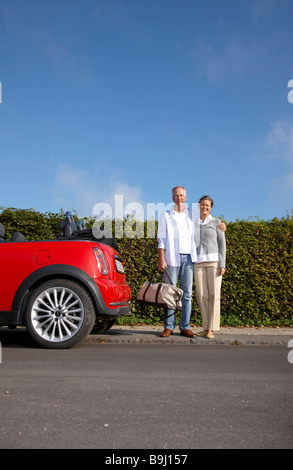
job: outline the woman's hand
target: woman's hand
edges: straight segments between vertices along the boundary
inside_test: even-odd
[[[226,269],[224,268],[219,268],[218,271],[218,275],[221,276],[225,274]]]
[[[225,222],[222,222],[222,221],[218,224],[218,228],[222,231],[225,232],[226,230],[226,226]]]

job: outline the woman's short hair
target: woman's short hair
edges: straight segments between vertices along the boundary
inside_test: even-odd
[[[203,196],[199,199],[199,203],[201,203],[201,201],[205,200],[209,200],[211,204],[211,206],[212,208],[214,203],[213,200],[210,196],[206,195],[207,196]]]

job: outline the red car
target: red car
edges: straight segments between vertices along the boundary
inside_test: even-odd
[[[90,230],[78,229],[72,219],[61,222],[62,235],[57,240],[41,241],[23,241],[21,234],[14,234],[9,242],[3,240],[5,229],[0,223],[0,267],[0,326],[12,326],[23,325],[36,343],[45,348],[69,348],[81,341],[91,332],[100,333],[104,332],[114,324],[116,319],[124,315],[131,315],[131,290],[126,281],[123,265],[118,253],[115,240],[104,236],[100,241],[93,236]]]

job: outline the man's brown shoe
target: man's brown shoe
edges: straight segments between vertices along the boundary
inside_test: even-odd
[[[171,329],[165,328],[167,329],[163,329],[165,330],[161,332],[160,335],[162,337],[167,337],[173,334],[173,331]]]
[[[181,333],[180,334],[187,337],[192,338],[196,335],[189,329],[184,329],[186,330],[181,330]]]

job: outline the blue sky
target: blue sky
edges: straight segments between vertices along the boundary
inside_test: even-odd
[[[168,204],[171,200],[171,188],[176,185],[187,186],[188,203],[195,203],[204,194],[210,194],[215,202],[214,215],[224,215],[226,220],[281,217],[292,211],[293,187],[293,104],[288,97],[290,90],[288,84],[293,78],[293,0],[0,0],[0,150],[1,166],[0,205],[5,207],[30,208],[43,212],[75,209],[81,217],[90,215],[94,205],[101,202],[113,203],[115,194],[122,194],[125,205],[131,202]]]

